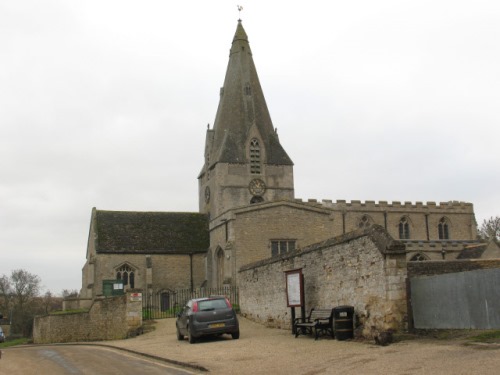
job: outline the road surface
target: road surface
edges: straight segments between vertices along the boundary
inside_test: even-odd
[[[39,375],[43,374],[58,375],[108,374],[125,375],[149,374],[153,375],[162,374],[176,375],[199,374],[196,370],[185,369],[177,367],[171,364],[126,352],[106,347],[85,345],[60,345],[56,346],[44,346],[16,347],[3,349],[0,361],[0,374],[8,374]]]

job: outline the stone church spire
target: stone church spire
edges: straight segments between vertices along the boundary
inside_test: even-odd
[[[214,219],[230,209],[256,203],[294,198],[293,178],[293,163],[281,145],[271,119],[254,63],[247,35],[239,19],[233,39],[223,86],[220,91],[220,99],[213,128],[208,127],[206,137],[205,162],[199,177],[199,204],[200,212],[207,213]]]
[[[230,51],[229,61],[223,86],[220,93],[220,100],[214,125],[214,135],[210,156],[210,167],[219,162],[230,163],[246,163],[248,159],[245,146],[249,142],[248,138],[252,128],[255,127],[261,138],[262,146],[266,150],[262,163],[276,165],[294,165],[281,145],[272,123],[254,63],[247,35],[239,19]]]

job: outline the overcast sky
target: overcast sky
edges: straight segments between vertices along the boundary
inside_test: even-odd
[[[68,1],[0,0],[0,276],[20,267],[40,276],[45,290],[80,289],[92,207],[109,210],[170,211],[197,211],[197,176],[202,166],[207,123],[213,124],[238,16],[236,0],[149,1],[105,0]],[[500,1],[415,0],[301,1],[252,0],[243,2],[242,18],[272,118],[283,145],[294,162],[296,198],[392,201],[466,201],[474,203],[477,222],[500,214],[500,128]]]

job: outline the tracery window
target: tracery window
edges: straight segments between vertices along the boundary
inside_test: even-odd
[[[426,261],[427,259],[423,254],[419,253],[415,254],[410,260],[411,261]]]
[[[442,217],[438,225],[438,229],[439,239],[449,239],[449,226],[447,221],[446,218]]]
[[[250,143],[250,172],[253,174],[260,174],[261,172],[261,164],[260,145],[258,140],[256,139],[252,139]]]
[[[402,217],[399,223],[399,238],[402,239],[409,239],[410,237],[410,228],[409,224],[408,219],[407,217]]]
[[[116,274],[116,279],[118,280],[122,280],[124,286],[125,286],[129,285],[130,289],[135,287],[135,277],[134,270],[129,266],[125,264],[118,268]]]
[[[369,227],[373,224],[371,218],[368,216],[367,215],[363,215],[361,219],[358,224],[358,226],[360,229],[364,229]]]

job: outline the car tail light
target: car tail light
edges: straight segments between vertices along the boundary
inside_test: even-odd
[[[198,310],[198,302],[193,302],[192,312],[197,312]]]
[[[227,299],[229,298],[225,298],[226,304],[228,308],[232,308],[232,306],[229,300]]]

